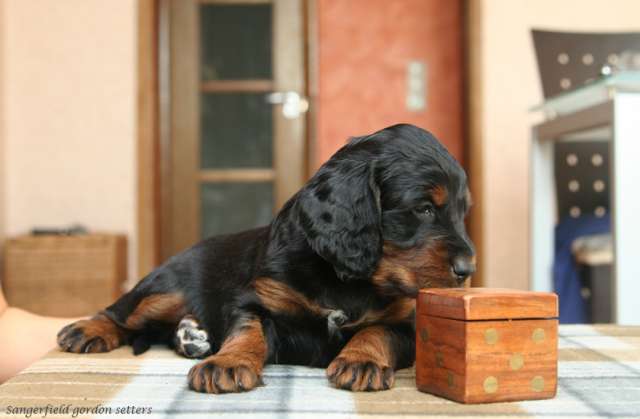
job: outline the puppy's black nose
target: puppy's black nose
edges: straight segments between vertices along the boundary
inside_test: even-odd
[[[453,259],[452,264],[452,269],[453,273],[457,278],[458,282],[461,283],[468,277],[475,272],[476,268],[474,258],[466,256],[458,256]]]

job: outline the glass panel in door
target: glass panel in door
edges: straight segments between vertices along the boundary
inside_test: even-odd
[[[200,176],[200,231],[201,237],[235,232],[266,224],[272,219],[274,205],[273,108],[264,98],[273,89],[272,55],[273,5],[269,3],[243,4],[214,3],[201,3],[199,7],[200,79],[200,138],[199,142]]]

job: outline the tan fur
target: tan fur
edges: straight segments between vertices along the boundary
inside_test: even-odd
[[[58,335],[58,345],[65,350],[69,352],[76,353],[83,351],[83,346],[87,343],[87,347],[84,351],[92,353],[110,351],[120,346],[124,343],[126,332],[112,321],[102,314],[99,314],[90,319],[77,321],[63,329]],[[73,331],[81,330],[82,334],[73,338]],[[91,344],[88,343],[96,338],[101,338]]]
[[[256,318],[248,318],[241,323],[223,343],[219,351],[196,365],[189,372],[190,387],[197,391],[211,393],[220,393],[244,391],[254,388],[262,383],[260,379],[267,354],[267,346],[260,320]]]
[[[299,315],[307,312],[321,317],[329,314],[332,309],[324,308],[288,286],[282,282],[265,277],[260,277],[255,280],[254,285],[255,291],[259,298],[266,308],[275,313],[285,313],[293,315]]]
[[[445,248],[437,245],[423,248],[400,249],[386,242],[383,247],[383,256],[376,271],[372,277],[372,282],[382,290],[391,282],[400,284],[417,293],[418,289],[426,287],[446,287],[457,286],[452,278],[450,271],[449,255]]]
[[[446,188],[442,184],[430,189],[430,194],[434,204],[437,206],[441,206],[445,205],[448,199],[448,192]]]
[[[411,298],[399,298],[383,309],[381,310],[372,310],[368,311],[362,316],[358,320],[344,324],[342,328],[352,328],[361,327],[378,323],[383,323],[390,324],[402,322],[408,318],[414,313],[416,305],[415,299]]]
[[[347,388],[353,391],[378,390],[392,387],[394,378],[392,369],[395,362],[386,329],[382,326],[370,326],[356,333],[325,371],[331,382],[338,388]],[[376,368],[364,367],[369,364],[373,364]]]
[[[255,282],[255,290],[261,301],[265,306],[269,310],[276,313],[286,313],[292,315],[300,315],[304,313],[309,313],[321,317],[328,316],[334,309],[323,307],[279,281],[268,278],[260,277]],[[341,328],[356,328],[365,326],[376,323],[396,323],[404,320],[410,316],[415,309],[415,300],[412,298],[400,298],[381,310],[371,310],[364,313],[359,319],[342,325]]]
[[[143,299],[129,316],[124,324],[129,328],[135,330],[143,328],[147,321],[151,320],[160,321],[177,324],[186,314],[184,302],[184,297],[178,293],[172,293],[170,294],[157,294],[151,295]]]
[[[177,324],[186,313],[184,305],[184,297],[180,294],[154,294],[143,299],[125,321],[124,327],[116,324],[103,314],[98,314],[91,319],[78,321],[62,329],[58,336],[58,344],[63,350],[76,353],[81,352],[106,352],[121,346],[124,342],[129,330],[138,330],[143,328],[149,320],[161,321],[173,324]]]

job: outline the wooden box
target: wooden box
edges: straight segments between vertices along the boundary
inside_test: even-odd
[[[82,316],[94,313],[109,305],[121,294],[123,282],[126,278],[127,270],[126,238],[122,235],[102,234],[89,234],[73,236],[23,236],[8,240],[5,249],[4,277],[2,286],[9,304],[43,315],[60,316]]]
[[[558,302],[556,294],[502,289],[477,288],[427,289],[420,291],[417,303],[416,334],[416,382],[419,390],[448,398],[463,403],[479,403],[552,398],[556,395],[557,379],[557,352]]]

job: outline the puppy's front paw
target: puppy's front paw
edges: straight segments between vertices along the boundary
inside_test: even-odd
[[[248,361],[229,355],[214,355],[199,363],[193,366],[189,372],[188,377],[189,387],[194,390],[199,392],[221,394],[219,393],[241,392],[250,390],[262,384],[261,376]]]
[[[91,353],[108,352],[122,345],[123,339],[123,333],[116,324],[103,315],[98,315],[91,319],[78,321],[68,325],[61,329],[57,336],[57,341],[58,345],[62,351],[77,353]]]
[[[368,360],[362,357],[343,355],[341,354],[331,362],[326,371],[327,376],[331,384],[337,388],[355,391],[375,391],[386,390],[392,387],[394,382],[394,369],[386,365],[382,365],[372,360]]]
[[[211,346],[208,334],[205,330],[201,328],[197,320],[192,316],[187,316],[180,321],[175,333],[173,342],[175,350],[177,353],[188,358],[202,358],[211,354]]]

